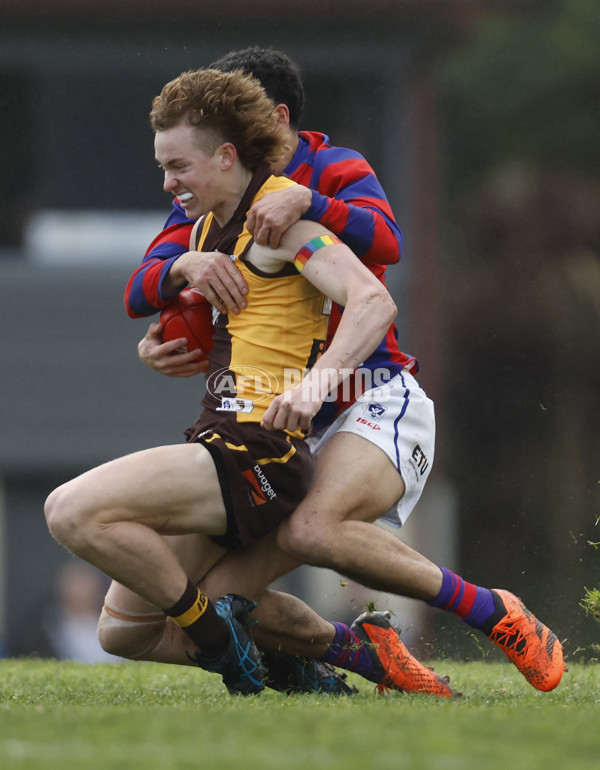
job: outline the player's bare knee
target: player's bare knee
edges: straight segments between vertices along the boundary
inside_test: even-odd
[[[127,644],[127,640],[122,631],[114,621],[114,619],[109,616],[103,611],[98,622],[97,634],[100,645],[105,652],[125,658],[130,657],[125,651]]]
[[[166,621],[154,621],[150,623],[143,623],[114,618],[103,609],[99,619],[97,633],[99,642],[103,650],[113,655],[134,660],[142,660],[157,646],[164,634]]]
[[[75,526],[75,521],[69,514],[70,505],[69,500],[69,495],[65,485],[54,490],[47,498],[44,507],[44,511],[48,527],[53,537],[65,545],[72,535],[72,531]]]
[[[49,531],[56,540],[75,553],[77,553],[86,537],[87,526],[82,516],[83,512],[77,504],[77,496],[72,493],[69,484],[65,484],[53,491],[48,497],[45,503],[44,510]]]
[[[305,518],[293,515],[280,526],[278,532],[278,545],[286,553],[294,558],[307,564],[314,564],[316,559],[320,559],[321,543],[318,534],[318,527],[312,524]]]

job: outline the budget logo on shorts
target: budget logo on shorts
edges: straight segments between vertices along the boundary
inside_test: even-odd
[[[242,471],[242,474],[249,483],[249,498],[253,505],[261,505],[273,499],[277,496],[270,483],[259,465],[255,465],[253,469]]]
[[[365,413],[373,420],[380,421],[383,416],[387,410],[387,407],[375,402],[371,402],[366,406]]]

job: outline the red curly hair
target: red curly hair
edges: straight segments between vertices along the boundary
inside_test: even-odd
[[[285,146],[285,136],[279,124],[274,104],[267,96],[257,79],[240,71],[224,72],[212,69],[201,69],[183,73],[165,85],[159,95],[153,99],[149,122],[155,132],[164,131],[184,122],[203,130],[198,139],[202,150],[211,156],[223,142],[230,142],[236,147],[240,161],[244,167],[254,170],[262,160],[272,164],[282,156]]]

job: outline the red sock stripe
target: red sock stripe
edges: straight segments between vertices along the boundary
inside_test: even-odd
[[[323,655],[322,660],[333,665],[338,666],[347,670],[356,670],[362,674],[364,667],[364,662],[360,662],[365,655],[369,661],[370,659],[368,649],[364,648],[362,643],[353,631],[345,624],[334,622],[333,624],[336,629],[334,639],[325,654]]]
[[[455,611],[454,606],[460,591],[462,582],[463,582],[460,577],[456,576],[454,593],[452,595],[450,600],[444,607],[444,609],[449,610]]]
[[[463,580],[464,589],[464,593],[461,601],[458,607],[454,611],[459,617],[464,618],[469,614],[475,602],[477,589],[475,585],[467,582]]]

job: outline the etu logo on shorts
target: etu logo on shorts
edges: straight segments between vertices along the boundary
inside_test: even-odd
[[[429,462],[426,456],[418,444],[417,444],[414,449],[411,456],[411,463],[419,473],[422,477],[424,475],[429,466]]]

